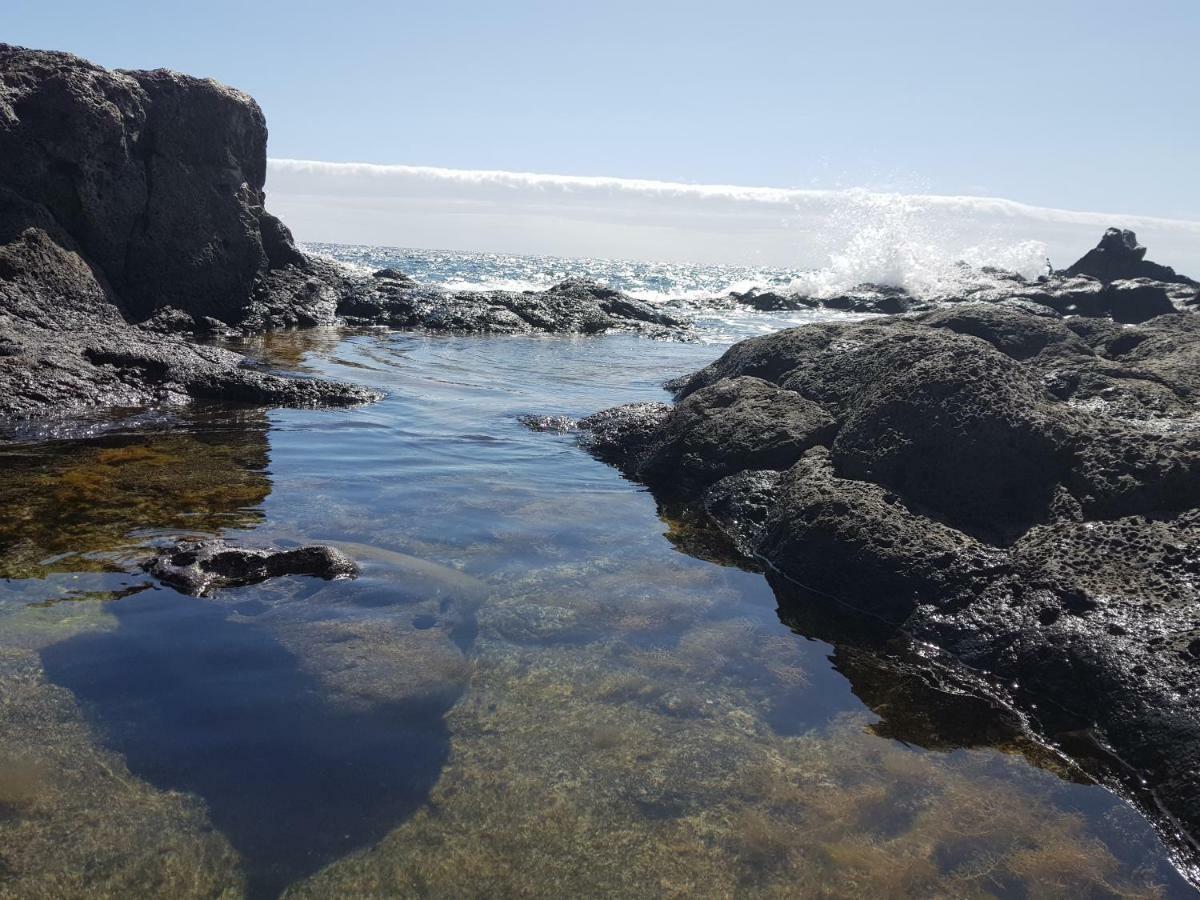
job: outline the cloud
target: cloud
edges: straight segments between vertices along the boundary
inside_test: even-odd
[[[999,198],[690,184],[621,178],[272,159],[268,168],[269,206],[304,240],[553,255],[819,268],[875,242],[882,252],[902,251],[913,258],[968,256],[978,261],[1012,259],[1015,247],[1027,256],[1034,241],[1059,265],[1064,265],[1095,244],[1102,230],[1112,224],[1135,229],[1155,260],[1200,273],[1200,222],[1039,207]]]

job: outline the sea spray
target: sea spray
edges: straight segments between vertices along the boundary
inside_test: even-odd
[[[811,296],[824,298],[847,292],[864,283],[898,287],[923,296],[950,294],[982,279],[981,268],[990,267],[1010,271],[1031,279],[1048,272],[1048,248],[1043,242],[1032,240],[1006,241],[995,238],[976,243],[977,235],[946,218],[943,211],[933,207],[921,196],[870,192],[856,189],[842,192],[842,202],[833,205],[824,239],[830,245],[828,265],[799,275],[789,284],[790,289]]]

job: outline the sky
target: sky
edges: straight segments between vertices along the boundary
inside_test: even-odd
[[[1200,43],[1200,4],[1192,0],[1049,0],[994,3],[930,0],[676,2],[672,0],[544,2],[257,2],[155,3],[4,0],[0,41],[70,51],[110,67],[167,67],[222,80],[254,95],[268,116],[271,158],[611,178],[699,185],[737,185],[819,191],[857,189],[914,194],[1005,198],[1027,206],[1163,219],[1199,220],[1200,81],[1194,54]],[[444,179],[446,203],[424,196],[425,237],[408,198],[394,192],[390,212],[368,195],[356,206],[328,193],[328,177],[301,183],[294,166],[285,181],[276,163],[267,187],[272,201],[300,216],[291,224],[301,238],[420,245],[492,243],[495,250],[558,252],[556,215],[486,196],[484,213],[463,213],[462,179]],[[662,210],[662,224],[640,204],[623,242],[613,225],[595,231],[596,242],[631,256],[660,257],[711,253],[701,228],[689,250],[679,207]],[[775,244],[819,221],[779,215],[772,226]],[[578,233],[569,247],[588,253],[578,200],[560,189]],[[742,239],[729,262],[754,252]]]

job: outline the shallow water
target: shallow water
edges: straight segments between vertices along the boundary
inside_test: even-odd
[[[869,652],[838,643],[835,631],[780,611],[764,576],[732,566],[715,536],[658,508],[651,495],[580,451],[571,436],[531,433],[517,421],[522,413],[584,414],[619,402],[665,398],[660,382],[711,361],[730,337],[767,327],[749,315],[704,323],[709,342],[682,345],[631,338],[474,338],[317,330],[250,340],[239,348],[279,368],[362,382],[388,391],[381,403],[346,411],[193,409],[176,428],[125,428],[84,441],[0,449],[0,897],[141,896],[251,897],[872,896],[1191,896],[1152,829],[1131,809],[983,702],[926,683],[897,648]],[[165,589],[135,568],[146,544],[185,534],[222,534],[252,545],[337,542],[365,566],[358,581],[283,579],[195,600]]]

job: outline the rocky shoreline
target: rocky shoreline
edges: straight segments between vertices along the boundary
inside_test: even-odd
[[[785,609],[863,616],[884,632],[936,650],[978,673],[1072,757],[1101,757],[1169,835],[1192,854],[1200,831],[1200,551],[1200,284],[1146,258],[1133,233],[1112,228],[1076,265],[1032,280],[997,270],[969,273],[953,296],[918,297],[898,288],[866,284],[833,297],[753,290],[704,304],[775,311],[818,307],[883,316],[862,322],[804,326],[741,342],[709,366],[670,385],[676,404],[644,403],[602,411],[579,422],[588,449],[670,500],[701,510],[746,559],[764,567]],[[285,225],[265,210],[266,124],[252,98],[216,83],[169,72],[108,71],[74,56],[0,45],[0,432],[20,423],[204,400],[271,406],[346,406],[379,398],[371,388],[275,374],[200,339],[286,328],[341,324],[484,334],[629,332],[655,338],[688,339],[687,304],[662,309],[592,282],[571,280],[541,292],[445,291],[386,268],[367,276],[299,251]],[[178,550],[157,572],[194,592],[294,572],[349,577],[355,564],[326,548],[257,553],[218,545]],[[559,430],[570,423],[552,416],[533,426]]]
[[[996,302],[959,302],[928,312],[847,324],[804,325],[733,345],[717,362],[669,385],[677,401],[611,408],[580,421],[586,446],[662,496],[698,506],[744,555],[767,568],[783,608],[831,607],[939,651],[983,674],[1038,724],[1044,735],[1108,758],[1109,771],[1142,790],[1144,808],[1191,851],[1200,832],[1200,317],[1172,309],[1144,317],[1139,307],[1122,317],[1140,325],[1059,311],[1020,292]],[[1075,268],[1109,253],[1145,254],[1131,234],[1113,231]],[[1102,293],[1129,282],[1099,282]],[[1146,313],[1162,307],[1146,293]]]

